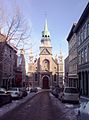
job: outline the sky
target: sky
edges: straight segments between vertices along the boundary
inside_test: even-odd
[[[48,22],[48,28],[50,32],[51,36],[52,52],[55,57],[56,53],[59,57],[60,51],[61,48],[63,55],[64,59],[67,57],[68,53],[68,44],[66,40],[67,37],[74,22],[75,24],[79,19],[86,6],[89,1],[89,0],[0,0],[1,4],[1,7],[4,6],[4,8],[7,12],[9,16],[12,12],[13,11],[15,11],[16,7],[17,6],[18,6],[21,12],[25,18],[27,22],[28,22],[30,27],[29,28],[31,32],[30,39],[28,46],[28,48],[32,48],[30,47],[32,46],[34,56],[39,55],[39,48],[42,34],[43,28],[44,30],[45,14],[46,14]],[[28,59],[28,58],[30,51],[29,49],[25,51],[26,55],[26,59]]]

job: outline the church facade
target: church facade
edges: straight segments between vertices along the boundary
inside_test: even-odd
[[[48,29],[47,20],[47,19],[45,20],[44,31],[42,31],[42,35],[41,44],[39,48],[40,48],[40,51],[39,58],[33,61],[33,57],[32,50],[30,52],[29,59],[28,70],[29,82],[31,86],[41,87],[43,89],[49,89],[51,87],[59,85],[61,88],[63,84],[63,57],[61,51],[60,54],[59,58],[57,58],[57,55],[54,59],[52,53],[52,49],[50,37],[50,33]]]

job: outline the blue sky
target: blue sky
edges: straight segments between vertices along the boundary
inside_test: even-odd
[[[73,23],[77,22],[81,15],[83,11],[89,0],[1,0],[5,7],[7,12],[14,11],[16,5],[19,6],[20,9],[23,15],[28,22],[29,22],[31,31],[31,41],[34,55],[39,55],[39,47],[41,39],[41,34],[43,30],[44,26],[45,18],[45,14],[47,14],[48,23],[48,27],[51,35],[51,41],[53,49],[53,51],[52,49],[54,55],[57,54],[59,55],[60,51],[60,49],[62,49],[64,58],[66,58],[66,57],[68,53],[68,44],[66,40],[66,39],[68,35],[70,30]],[[29,53],[29,51],[26,52]]]

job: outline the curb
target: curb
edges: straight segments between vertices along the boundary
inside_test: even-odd
[[[89,98],[88,97],[80,96],[80,98],[85,100],[89,101]]]

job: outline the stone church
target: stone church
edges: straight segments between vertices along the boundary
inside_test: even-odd
[[[30,50],[29,61],[28,68],[29,84],[34,87],[36,86],[37,88],[37,86],[42,88],[43,89],[49,89],[51,87],[58,85],[61,87],[63,84],[63,58],[62,53],[61,51],[59,57],[55,56],[57,57],[53,58],[52,53],[52,49],[50,37],[50,33],[48,29],[47,20],[46,18],[45,22],[44,29],[42,32],[41,45],[39,46],[40,50],[39,58],[37,58],[34,60],[33,61],[33,56],[32,49]]]

